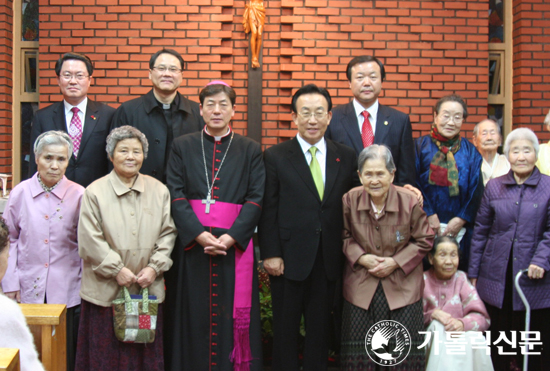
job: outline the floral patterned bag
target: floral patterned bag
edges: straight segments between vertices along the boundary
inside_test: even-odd
[[[142,289],[139,295],[131,295],[126,287],[122,287],[117,298],[112,302],[114,326],[115,335],[119,341],[130,343],[150,343],[154,342],[158,310],[158,301],[156,296],[148,296],[148,288]]]

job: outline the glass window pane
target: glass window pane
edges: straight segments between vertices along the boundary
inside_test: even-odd
[[[22,0],[22,28],[21,26],[22,33],[22,41],[39,41],[39,7],[38,0]]]
[[[24,83],[23,92],[28,93],[33,93],[37,92],[37,81],[38,50],[25,50],[23,55],[24,71]]]
[[[27,102],[23,102],[21,105],[21,173],[21,181],[28,178],[30,153],[32,149],[32,145],[30,142],[32,121],[35,113],[38,109],[38,103],[33,102],[31,103]]]
[[[503,28],[504,15],[503,11],[504,5],[504,1],[511,1],[509,0],[489,0],[489,43],[504,43],[504,26]]]
[[[496,104],[492,105],[488,105],[487,117],[498,123],[501,129],[501,133],[503,133],[503,117],[504,105],[500,105]]]

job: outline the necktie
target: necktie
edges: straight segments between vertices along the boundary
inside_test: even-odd
[[[364,117],[364,121],[362,127],[362,131],[361,136],[364,149],[365,148],[373,144],[374,142],[374,135],[371,124],[369,118],[369,114],[366,110],[361,113]]]
[[[317,148],[313,145],[309,150],[312,156],[312,159],[310,163],[310,170],[312,174],[314,182],[318,191],[321,201],[323,198],[324,186],[321,169],[318,161],[316,158],[316,154]]]
[[[73,116],[71,120],[68,133],[73,142],[73,152],[75,157],[77,157],[79,149],[81,143],[82,133],[82,124],[80,119],[78,115],[79,109],[80,108],[74,107],[70,110],[73,112]]]

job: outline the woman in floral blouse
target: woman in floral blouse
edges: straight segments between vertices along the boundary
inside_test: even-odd
[[[434,247],[427,255],[432,268],[424,273],[425,288],[423,296],[424,322],[430,337],[430,343],[427,347],[427,370],[493,370],[491,359],[485,352],[485,348],[477,349],[472,348],[472,343],[481,344],[485,341],[481,332],[486,331],[490,325],[490,320],[486,309],[475,288],[469,281],[465,272],[457,270],[459,261],[459,250],[457,241],[453,238],[448,236],[439,236],[434,242]],[[453,342],[446,338],[446,332],[466,332],[461,340],[456,338]],[[457,353],[459,348],[462,354],[454,354],[450,354],[451,347]],[[465,343],[464,350],[457,343]]]

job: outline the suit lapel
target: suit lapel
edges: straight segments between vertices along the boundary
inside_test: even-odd
[[[80,145],[79,150],[79,154],[82,154],[87,142],[91,136],[96,127],[97,123],[99,119],[99,113],[95,103],[89,99],[88,100],[86,111],[86,115],[84,123],[84,127]]]
[[[387,143],[386,138],[390,130],[391,123],[389,118],[388,111],[385,106],[380,104],[378,109],[376,127],[374,144],[382,144]]]
[[[304,182],[311,192],[315,194],[318,200],[321,201],[310,170],[301,147],[296,137],[292,139],[292,144],[290,149],[288,153],[288,158],[290,162],[293,166],[299,176]]]
[[[343,125],[352,144],[357,153],[361,152],[363,148],[363,144],[361,139],[361,135],[358,124],[358,119],[355,113],[355,110],[352,101],[345,106],[344,115]]]
[[[56,103],[56,107],[54,109],[52,117],[53,122],[53,126],[58,130],[65,132],[67,132],[66,116],[65,115],[64,101],[63,101]]]
[[[326,142],[327,150],[326,159],[325,188],[323,201],[328,198],[337,178],[340,167],[340,161],[338,152],[336,147],[332,141],[328,140]]]

